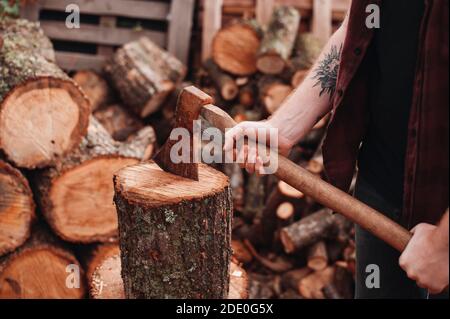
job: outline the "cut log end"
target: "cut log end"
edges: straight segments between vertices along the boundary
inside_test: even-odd
[[[220,30],[216,35],[213,41],[212,48],[212,55],[215,62],[222,69],[233,74],[241,76],[251,75],[256,72],[256,54],[260,45],[260,38],[257,32],[249,25],[245,23],[234,23]]]
[[[90,280],[90,294],[92,298],[97,299],[125,299],[125,295],[124,291],[123,282],[121,276],[121,266],[120,255],[117,254],[109,257],[103,260],[97,267],[94,271]]]
[[[19,171],[8,164],[0,160],[0,250],[0,256],[12,251],[24,243],[28,238],[30,234],[30,229],[34,214],[35,206],[32,193],[27,181],[23,175]]]
[[[259,71],[265,74],[272,75],[280,74],[284,69],[286,65],[286,64],[285,60],[278,55],[274,54],[264,54],[258,58],[256,64]]]
[[[280,232],[280,239],[284,248],[284,251],[288,254],[293,253],[296,249],[294,244],[290,236],[286,231],[287,230],[283,229]]]
[[[228,299],[248,299],[248,277],[244,269],[233,262],[230,262],[230,282],[228,295]]]
[[[114,182],[116,194],[120,194],[129,201],[139,204],[144,204],[148,207],[173,204],[185,201],[198,199],[221,192],[228,184],[228,178],[207,165],[199,164],[199,181],[188,179],[165,172],[157,165],[152,162],[124,168],[117,172],[114,178]]]
[[[18,166],[31,169],[53,164],[60,158],[79,144],[87,129],[88,123],[88,115],[90,111],[89,102],[73,82],[49,77],[44,77],[35,79],[17,87],[1,102],[0,123],[0,146],[8,158]]]
[[[87,70],[78,71],[73,77],[73,80],[78,83],[88,98],[90,102],[91,106],[91,110],[94,111],[107,104],[111,97],[111,92],[107,83],[100,75],[92,71]]]
[[[30,299],[55,298],[56,299],[78,299],[83,298],[86,292],[86,288],[83,279],[84,273],[74,255],[55,238],[50,235],[46,230],[34,228],[32,236],[22,247],[10,254],[0,258],[0,298],[19,299],[17,298]]]
[[[281,193],[282,194],[286,196],[291,198],[295,198],[299,199],[304,197],[304,194],[290,185],[283,181],[280,181],[278,184],[278,188]]]
[[[118,157],[110,156],[112,157],[99,157],[86,162],[66,172],[54,181],[50,193],[50,198],[53,204],[52,223],[54,229],[63,239],[76,242],[91,242],[95,239],[104,241],[117,236],[117,215],[114,207],[112,204],[113,195],[112,178],[113,174],[123,167],[138,163],[137,159]],[[95,200],[91,197],[95,193]],[[97,213],[92,214],[93,210]]]
[[[285,202],[278,206],[276,213],[277,216],[280,220],[285,221],[290,219],[293,217],[295,210],[295,209],[292,203],[289,202]]]
[[[310,269],[317,271],[325,269],[327,267],[328,263],[327,249],[326,245],[324,241],[319,241],[311,246],[308,251],[307,264]]]

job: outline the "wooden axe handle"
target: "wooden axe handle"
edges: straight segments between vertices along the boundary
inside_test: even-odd
[[[341,190],[322,180],[322,179],[297,165],[282,155],[278,155],[278,168],[275,174],[278,178],[325,206],[346,217],[401,252],[405,249],[412,235],[409,231],[374,209],[363,203]],[[225,129],[234,127],[237,123],[225,112],[219,108],[213,105],[205,105],[200,114],[214,126],[225,133]]]

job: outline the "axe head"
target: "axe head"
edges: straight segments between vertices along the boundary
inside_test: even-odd
[[[174,128],[185,128],[189,133],[189,145],[181,149],[189,148],[190,152],[188,162],[175,163],[171,158],[171,151],[173,146],[180,141],[176,140],[168,139],[153,159],[163,170],[189,179],[198,180],[198,163],[194,163],[194,152],[198,151],[194,149],[193,132],[193,127],[194,121],[198,119],[200,113],[203,106],[212,103],[212,98],[204,92],[193,86],[190,86],[183,89],[178,98],[175,116],[175,123]]]

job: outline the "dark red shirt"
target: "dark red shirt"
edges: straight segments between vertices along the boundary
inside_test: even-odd
[[[402,222],[405,227],[410,228],[421,222],[437,223],[448,206],[449,162],[449,148],[448,35],[448,0],[425,0],[425,10],[420,29],[416,68],[408,130],[405,164]],[[348,29],[342,53],[336,91],[333,102],[333,113],[323,148],[324,162],[329,181],[343,190],[348,190],[355,169],[360,147],[369,126],[369,85],[372,55],[367,54],[373,38],[374,30],[366,27],[366,7],[370,4],[380,5],[382,0],[353,0],[349,15]],[[406,11],[398,14],[408,14]]]

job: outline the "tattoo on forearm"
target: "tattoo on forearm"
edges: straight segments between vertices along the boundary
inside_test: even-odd
[[[325,56],[323,60],[319,62],[319,66],[314,70],[312,79],[318,80],[313,87],[320,85],[321,89],[319,96],[321,96],[325,93],[329,95],[330,101],[334,94],[336,87],[337,78],[339,67],[340,61],[340,57],[342,50],[342,43],[338,50],[337,45],[332,45],[330,50]]]

